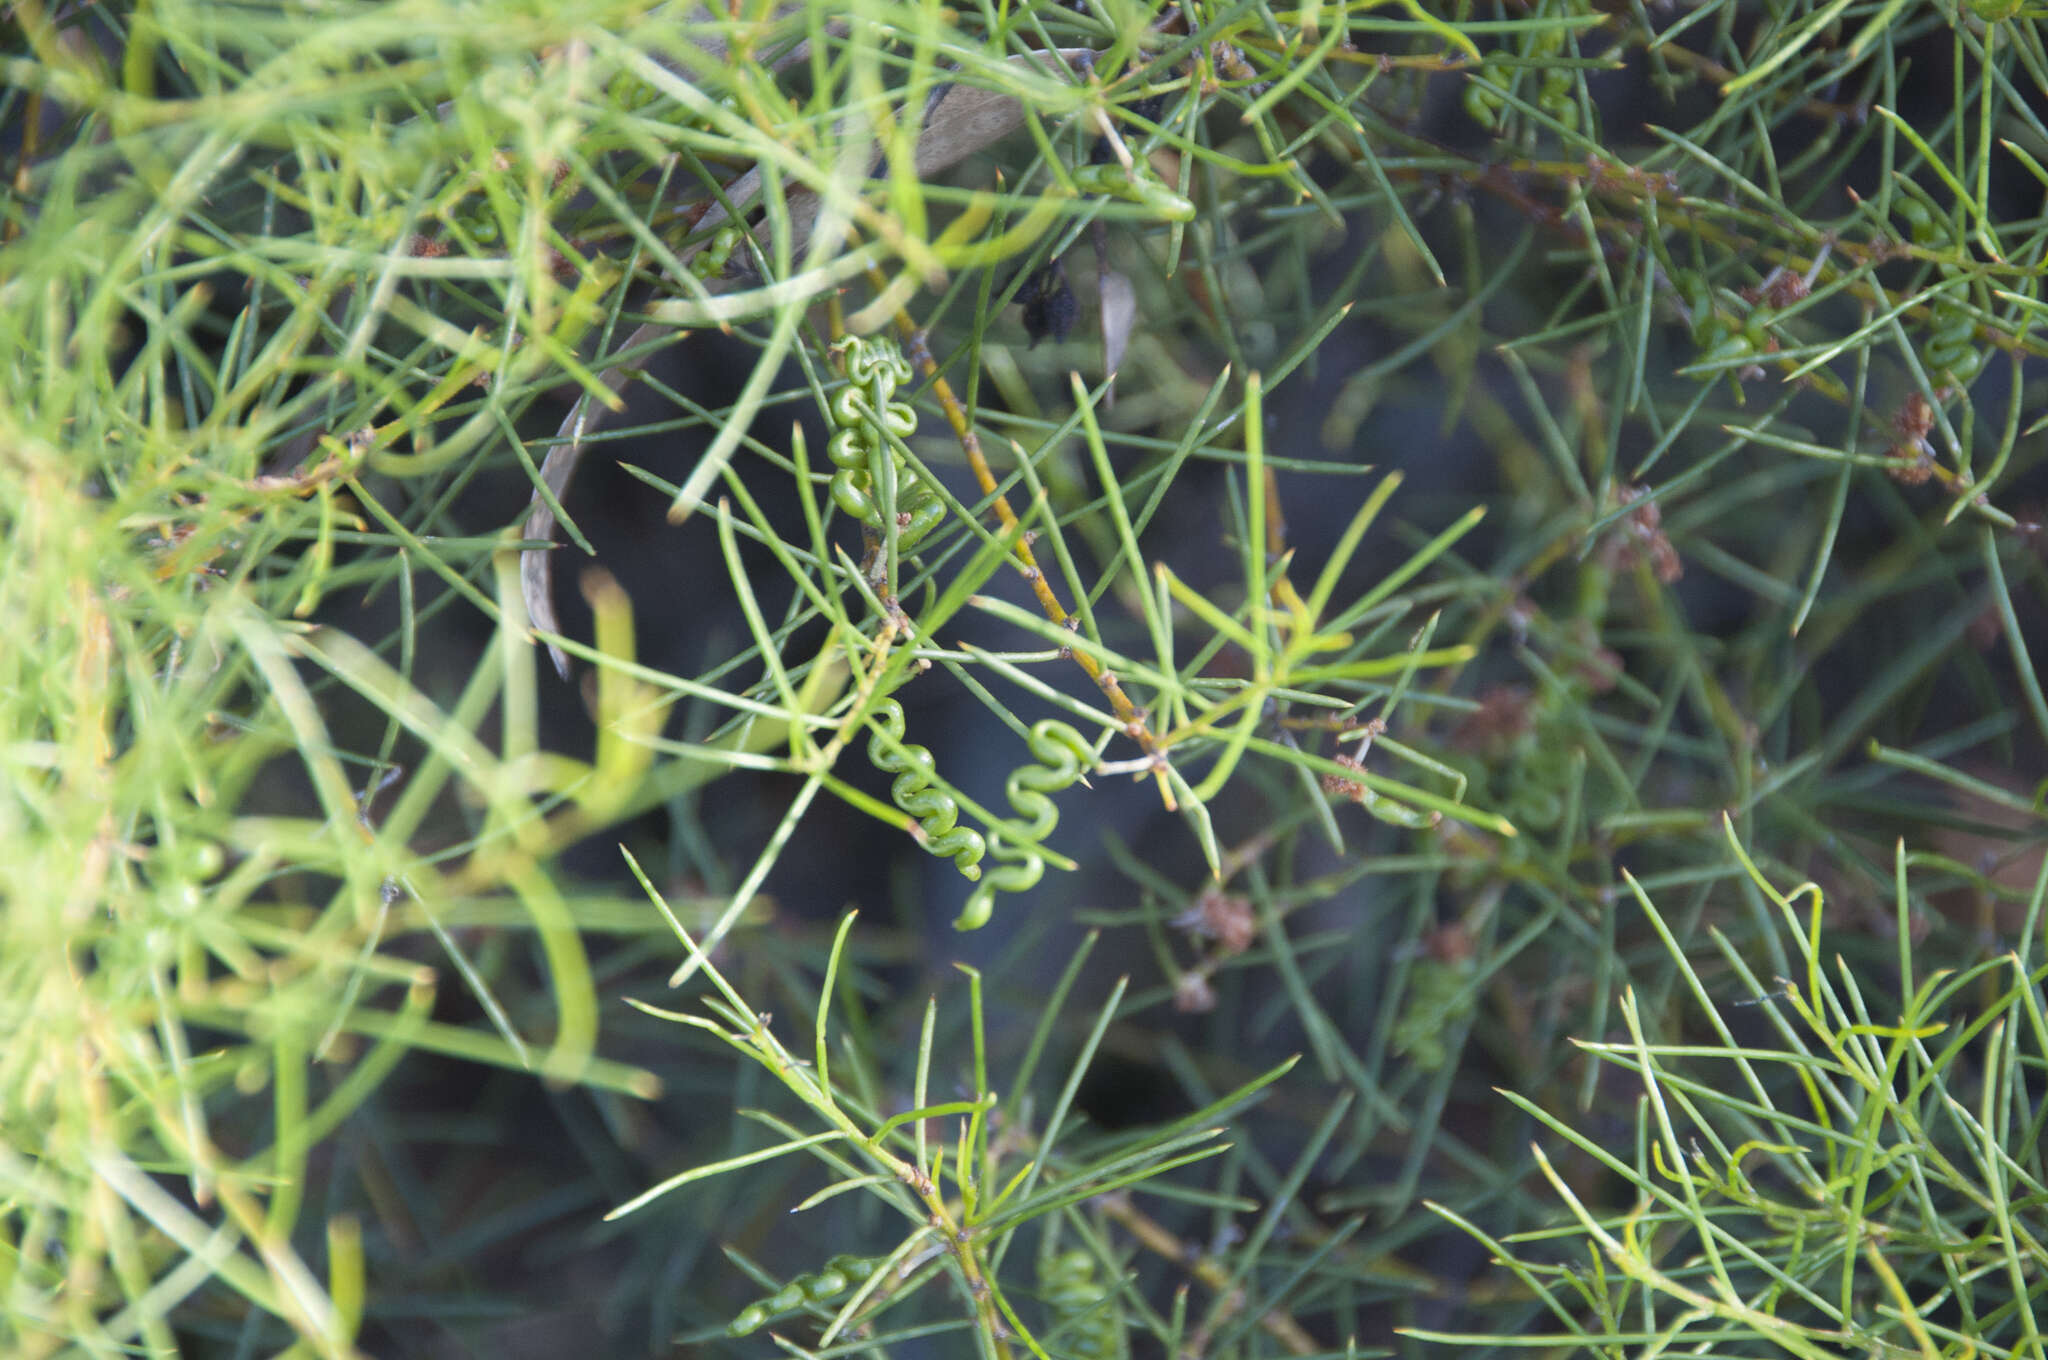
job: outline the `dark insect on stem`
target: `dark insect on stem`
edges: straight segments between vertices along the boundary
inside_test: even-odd
[[[1023,308],[1023,322],[1033,347],[1048,335],[1057,342],[1065,341],[1079,316],[1079,305],[1058,258],[1028,276],[1016,292],[1015,299]]]

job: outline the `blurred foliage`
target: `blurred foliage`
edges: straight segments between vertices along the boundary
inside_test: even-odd
[[[551,1354],[601,1333],[608,1351],[1036,1355],[1520,1352],[2027,1355],[2041,1352],[2048,708],[2029,643],[2048,634],[2041,339],[2048,50],[2021,0],[1257,5],[774,3],[47,4],[14,4],[0,72],[0,861],[0,1344],[17,1354]]]

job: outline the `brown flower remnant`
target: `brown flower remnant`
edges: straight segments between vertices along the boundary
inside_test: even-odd
[[[1760,303],[1773,310],[1783,309],[1809,296],[1814,282],[1832,250],[1832,242],[1824,245],[1807,272],[1802,274],[1783,265],[1776,266],[1759,284],[1740,290],[1740,295],[1753,305]]]
[[[1597,629],[1589,619],[1580,618],[1573,621],[1569,627],[1569,635],[1577,652],[1572,669],[1572,676],[1592,694],[1604,694],[1612,690],[1625,670],[1625,663],[1618,652],[1602,643]]]
[[[1458,749],[1496,757],[1505,755],[1534,730],[1532,692],[1523,685],[1501,684],[1490,687],[1479,696],[1477,708],[1468,713],[1451,734],[1450,743]]]
[[[1936,469],[1933,450],[1927,438],[1934,425],[1934,409],[1926,396],[1916,390],[1907,395],[1892,420],[1895,441],[1889,452],[1893,461],[1887,468],[1888,475],[1902,484],[1912,486],[1924,484],[1934,477]]]
[[[1225,893],[1220,887],[1209,886],[1193,904],[1171,923],[1195,936],[1216,940],[1220,954],[1227,957],[1243,953],[1257,936],[1257,927],[1249,899],[1241,895]]]
[[[1573,674],[1592,694],[1604,694],[1612,690],[1626,668],[1619,653],[1607,646],[1596,646],[1573,669]]]
[[[1781,309],[1807,297],[1810,292],[1810,282],[1803,276],[1789,270],[1780,270],[1762,289],[1762,300],[1772,308]]]
[[[1324,791],[1329,795],[1346,798],[1353,801],[1362,801],[1366,793],[1364,785],[1359,781],[1332,774],[1324,774],[1321,781]],[[1335,763],[1347,769],[1363,773],[1363,761],[1349,755],[1339,754],[1333,757]]]
[[[1931,453],[1923,453],[1916,457],[1895,461],[1886,467],[1887,474],[1902,485],[1911,486],[1923,485],[1935,477],[1936,466]]]
[[[1334,763],[1348,770],[1363,774],[1364,760],[1375,738],[1386,731],[1387,725],[1383,718],[1374,718],[1363,725],[1345,732],[1339,740],[1355,740],[1359,742],[1357,754],[1352,756],[1339,753],[1332,758]],[[1326,794],[1364,804],[1371,795],[1361,780],[1350,779],[1341,775],[1325,774],[1322,778],[1322,786]]]
[[[1460,921],[1452,921],[1433,930],[1424,938],[1423,946],[1429,957],[1441,963],[1457,965],[1468,962],[1473,958],[1476,946],[1470,930]]]
[[[1660,583],[1670,585],[1683,576],[1683,565],[1678,553],[1661,527],[1661,509],[1644,488],[1621,486],[1616,489],[1618,504],[1633,507],[1621,522],[1621,532],[1609,540],[1608,557],[1611,565],[1625,570],[1647,558]]]

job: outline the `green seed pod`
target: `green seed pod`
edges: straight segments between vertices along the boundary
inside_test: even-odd
[[[1577,130],[1580,112],[1579,104],[1566,90],[1554,93],[1546,89],[1538,98],[1538,106],[1568,130]]]
[[[1704,278],[1698,275],[1688,275],[1681,281],[1680,288],[1690,323],[1690,334],[1695,347],[1702,351],[1709,350],[1728,333],[1728,324],[1718,311],[1713,290]]]
[[[707,280],[723,275],[741,238],[740,231],[736,226],[728,225],[714,233],[707,244],[690,262],[688,268],[695,277]]]
[[[991,827],[990,838],[996,859],[1008,861],[990,869],[953,924],[958,931],[977,929],[991,918],[995,893],[1022,893],[1036,886],[1044,874],[1045,860],[1039,845],[1056,828],[1060,812],[1048,794],[1065,789],[1081,777],[1093,760],[1093,749],[1073,726],[1054,720],[1044,720],[1031,728],[1030,749],[1038,763],[1017,768],[1007,780],[1006,793],[1013,808],[1029,823],[1005,822]]]
[[[1408,975],[1408,990],[1391,1036],[1393,1049],[1423,1071],[1440,1071],[1449,1056],[1442,1037],[1453,1024],[1471,1015],[1474,998],[1465,990],[1473,970],[1471,963],[1425,958],[1415,962]]]
[[[1894,199],[1893,210],[1907,226],[1913,244],[1930,247],[1945,243],[1950,237],[1949,224],[1926,204],[1911,194],[1901,193]]]
[[[1505,106],[1505,100],[1497,91],[1474,80],[1467,80],[1462,97],[1464,112],[1476,123],[1490,130],[1498,129],[1501,119],[1501,111]]]
[[[960,810],[957,800],[944,790],[930,787],[935,775],[935,760],[929,748],[904,742],[905,716],[900,702],[885,698],[877,704],[874,721],[878,731],[869,741],[869,760],[876,768],[895,774],[890,795],[897,806],[919,820],[924,847],[934,855],[954,859],[959,871],[970,879],[980,878],[979,862],[987,851],[984,836],[970,828],[957,825]]]
[[[179,839],[174,848],[161,847],[151,856],[152,868],[161,871],[165,880],[203,883],[218,875],[225,865],[225,855],[219,843],[206,839],[187,836]]]
[[[2017,17],[2023,8],[2022,0],[1968,0],[1968,7],[1973,16],[1988,24],[2002,23]]]
[[[1984,363],[1984,351],[1971,344],[1949,347],[1931,343],[1924,352],[1925,361],[1936,375],[1954,383],[1969,383],[1981,370]]]
[[[846,1273],[829,1265],[814,1275],[802,1277],[806,1299],[813,1303],[823,1303],[830,1300],[847,1289],[852,1281]]]
[[[915,371],[894,344],[882,337],[846,337],[833,347],[842,357],[848,381],[832,398],[828,411],[837,431],[827,444],[826,456],[836,469],[828,491],[838,508],[879,534],[886,534],[885,509],[896,514],[898,551],[906,551],[944,522],[947,513],[944,501],[918,478],[887,438],[907,439],[917,428],[916,411],[895,397],[898,388],[912,381]],[[887,508],[878,503],[875,484],[877,462],[884,459],[893,461],[896,486],[895,504]]]
[[[1069,1249],[1041,1260],[1038,1267],[1038,1293],[1058,1324],[1064,1328],[1065,1352],[1089,1360],[1113,1360],[1121,1354],[1125,1324],[1111,1285],[1100,1278],[1097,1261],[1084,1249]]]
[[[1923,361],[1936,373],[1958,383],[1967,383],[1982,369],[1986,350],[1976,342],[1976,320],[1969,311],[1945,295],[1933,304],[1930,335],[1922,350]]]
[[[821,1270],[805,1279],[807,1297],[814,1303],[824,1303],[844,1293],[870,1276],[879,1262],[875,1259],[843,1254],[832,1257]]]
[[[1113,162],[1076,167],[1071,173],[1080,192],[1106,194],[1139,204],[1167,221],[1184,222],[1193,220],[1197,212],[1193,202],[1137,167],[1127,169],[1119,164]]]
[[[1740,333],[1728,333],[1714,343],[1701,357],[1704,361],[1720,363],[1730,362],[1745,357],[1753,357],[1759,352],[1748,336]]]
[[[1772,335],[1769,323],[1775,313],[1768,308],[1753,308],[1744,324],[1742,334],[1753,352],[1759,354],[1768,353],[1772,347]]]

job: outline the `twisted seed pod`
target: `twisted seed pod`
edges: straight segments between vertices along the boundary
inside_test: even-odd
[[[705,246],[688,264],[689,271],[698,278],[707,280],[721,277],[741,239],[739,228],[729,225],[716,231]]]
[[[1894,198],[1892,206],[1895,213],[1906,222],[1912,240],[1916,245],[1933,246],[1944,244],[1949,235],[1949,222],[1944,218],[1938,218],[1934,210],[1913,196],[1902,193]]]
[[[895,775],[890,794],[896,805],[918,820],[924,848],[937,856],[953,858],[961,873],[970,879],[980,878],[978,864],[987,850],[985,838],[972,828],[958,826],[959,808],[957,800],[943,790],[931,787],[936,762],[929,748],[904,742],[905,716],[901,704],[891,698],[879,701],[873,720],[881,731],[870,739],[868,754],[873,766]]]
[[[1063,1316],[1071,1316],[1090,1307],[1104,1297],[1106,1290],[1098,1279],[1095,1260],[1085,1249],[1074,1248],[1046,1257],[1038,1265],[1039,1296],[1050,1308]]]
[[[1754,345],[1732,325],[1728,317],[1721,312],[1712,287],[1702,277],[1688,276],[1682,284],[1682,292],[1691,322],[1691,337],[1703,360],[1727,359],[1754,352]]]
[[[1923,349],[1923,358],[1938,376],[1944,374],[1966,383],[1982,366],[1984,354],[1976,342],[1976,321],[1969,311],[1945,297],[1934,302],[1931,319],[1932,332]]]
[[[1043,720],[1030,729],[1029,748],[1038,764],[1017,767],[1006,782],[1006,795],[1013,808],[1029,822],[1003,822],[989,828],[995,857],[1008,862],[993,867],[973,892],[954,924],[957,930],[977,929],[990,919],[996,892],[1021,893],[1034,888],[1043,876],[1046,861],[1040,843],[1058,826],[1058,807],[1048,795],[1064,789],[1080,778],[1094,759],[1093,749],[1073,726],[1054,720]]]
[[[1058,1324],[1068,1328],[1066,1351],[1089,1360],[1114,1360],[1120,1353],[1124,1322],[1109,1285],[1098,1277],[1096,1260],[1084,1249],[1071,1249],[1041,1260],[1038,1267],[1039,1294]]]
[[[830,495],[841,510],[865,524],[881,528],[881,511],[874,500],[872,466],[876,456],[895,458],[884,430],[906,439],[917,429],[913,408],[895,399],[896,388],[913,380],[914,372],[900,350],[885,338],[846,337],[833,347],[842,357],[849,382],[833,397],[828,410],[837,430],[827,445],[826,456],[837,470],[830,484]]]
[[[899,490],[897,509],[899,551],[905,551],[943,523],[947,514],[945,502],[919,478],[914,481],[907,494]]]
[[[1475,80],[1467,79],[1462,96],[1464,111],[1476,123],[1489,130],[1495,130],[1499,125],[1506,101],[1502,95]],[[1497,64],[1481,66],[1477,74],[1493,84],[1509,85],[1513,77]]]

